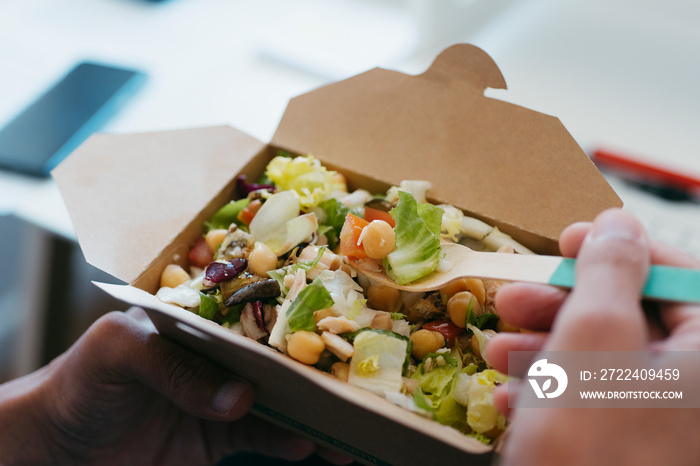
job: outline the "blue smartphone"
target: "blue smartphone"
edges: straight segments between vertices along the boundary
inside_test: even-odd
[[[0,166],[12,170],[45,178],[56,165],[111,117],[128,96],[132,94],[145,77],[140,71],[91,62],[82,62],[77,65],[35,101],[2,128],[0,130]]]

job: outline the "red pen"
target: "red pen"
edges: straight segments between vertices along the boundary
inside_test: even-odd
[[[674,170],[660,165],[639,160],[639,159],[602,149],[595,149],[591,155],[591,159],[599,168],[609,170],[619,175],[624,179],[640,185],[646,190],[654,192],[662,197],[678,200],[686,199],[700,199],[700,177]]]

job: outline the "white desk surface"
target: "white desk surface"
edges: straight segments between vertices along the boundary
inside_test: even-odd
[[[660,158],[675,167],[700,173],[700,141],[693,128],[700,119],[700,3],[691,0],[521,0],[494,2],[506,6],[491,21],[476,26],[467,22],[471,10],[492,0],[455,1],[451,11],[437,7],[426,17],[427,0],[397,0],[374,3],[366,1],[283,0],[171,0],[160,5],[136,0],[5,0],[0,3],[0,125],[76,62],[88,58],[140,68],[150,76],[145,88],[102,130],[119,133],[229,124],[265,141],[270,139],[289,98],[336,79],[379,65],[413,73],[422,71],[442,48],[456,41],[472,42],[484,48],[499,64],[510,90],[487,93],[559,117],[584,148],[602,145],[652,159]],[[71,239],[73,232],[57,190],[51,181],[37,181],[0,171],[0,214],[14,214]],[[450,18],[452,30],[425,27],[426,21],[445,22]],[[466,28],[460,30],[456,15],[464,15]]]

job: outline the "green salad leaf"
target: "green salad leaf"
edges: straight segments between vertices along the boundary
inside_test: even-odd
[[[200,299],[199,316],[200,316],[209,320],[212,320],[219,308],[219,304],[215,297],[209,295],[204,293],[200,292]]]
[[[467,408],[457,402],[454,396],[454,390],[450,389],[447,393],[441,400],[435,412],[435,418],[439,423],[453,427],[463,432],[468,432],[470,429],[467,423]],[[453,379],[452,384],[453,388],[457,379]]]
[[[225,315],[222,321],[222,325],[225,324],[231,325],[236,323],[240,321],[240,315],[242,310],[246,303],[240,303],[229,308]]]
[[[422,392],[422,391],[419,387],[414,390],[413,397],[414,402],[418,408],[422,409],[433,413],[434,409],[432,405]]]
[[[250,203],[250,199],[242,199],[230,202],[218,210],[212,217],[210,221],[205,223],[208,230],[217,229],[228,229],[231,224],[235,223],[239,226],[243,226],[243,223],[237,219],[239,213]]]
[[[455,376],[460,371],[461,367],[459,360],[453,357],[447,352],[443,353],[429,353],[418,366],[415,372],[411,377],[417,381],[424,394],[432,401],[434,406],[438,406],[442,398],[446,395]],[[430,369],[426,370],[426,366],[429,359],[432,359]],[[437,364],[438,358],[442,358],[443,364]]]
[[[454,427],[464,432],[469,431],[466,415],[466,408],[457,402],[454,396],[454,388],[458,375],[463,372],[461,361],[457,356],[446,352],[441,353],[429,353],[418,366],[411,378],[418,381],[418,388],[421,392],[422,396],[429,400],[436,420],[442,424]]]
[[[440,235],[441,221],[443,210],[436,206],[429,204],[418,204],[410,193],[399,191],[399,200],[397,206],[389,212],[396,223],[394,230],[396,237],[396,249],[384,259],[384,272],[398,284],[407,284],[432,272],[437,268],[441,252],[440,243]]]
[[[315,322],[313,314],[315,311],[331,307],[333,304],[333,300],[330,294],[323,285],[318,276],[313,282],[305,287],[293,301],[286,314],[287,319],[291,332],[301,331],[299,330],[315,331]]]
[[[323,230],[328,241],[331,248],[333,250],[338,243],[340,234],[347,215],[350,211],[345,205],[334,198],[330,198],[321,202],[318,206],[325,214],[325,218],[321,225],[329,227]]]

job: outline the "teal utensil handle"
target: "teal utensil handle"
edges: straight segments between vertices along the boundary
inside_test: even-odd
[[[652,265],[647,282],[642,292],[642,297],[668,301],[695,303],[700,303],[700,270],[679,268],[667,266]],[[552,275],[548,283],[552,285],[572,288],[575,283],[575,259],[564,258]]]

